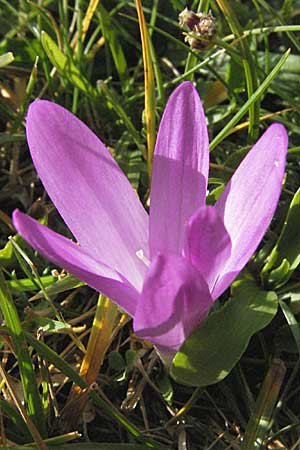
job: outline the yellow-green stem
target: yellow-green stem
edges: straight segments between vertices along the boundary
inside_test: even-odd
[[[144,70],[145,101],[145,117],[147,137],[147,154],[148,174],[151,181],[153,155],[154,151],[156,130],[155,121],[155,94],[154,75],[151,57],[151,52],[150,39],[146,24],[141,2],[140,0],[136,0],[136,5],[140,30],[142,47]]]

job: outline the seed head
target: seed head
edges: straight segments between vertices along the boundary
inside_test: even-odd
[[[191,47],[198,50],[205,50],[211,46],[214,39],[216,35],[217,30],[216,25],[216,20],[210,11],[207,13],[201,13],[203,12],[196,13],[185,8],[179,15],[179,24],[181,27],[185,27],[190,30],[186,33],[185,41],[188,42]]]

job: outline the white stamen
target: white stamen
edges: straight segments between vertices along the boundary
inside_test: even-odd
[[[275,167],[279,167],[279,162],[280,161],[276,160],[274,162]]]
[[[136,256],[148,267],[150,266],[150,260],[144,255],[144,251],[141,249],[136,252]]]

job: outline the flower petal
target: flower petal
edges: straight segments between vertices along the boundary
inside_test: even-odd
[[[200,99],[196,90],[191,82],[184,82],[173,93],[168,102],[161,121],[156,143],[151,188],[150,213],[150,252],[151,258],[159,252],[164,253],[170,252],[181,253],[183,243],[184,225],[197,208],[205,204],[209,159],[209,145],[206,121]]]
[[[20,234],[29,244],[46,258],[66,270],[93,288],[114,300],[123,309],[129,314],[133,316],[135,312],[136,305],[139,294],[118,272],[95,259],[92,251],[89,253],[80,246],[63,236],[54,232],[30,217],[15,209],[13,216],[13,223],[15,227]]]
[[[223,268],[218,281],[212,294],[215,299],[226,289],[241,270],[255,251],[267,229],[270,223],[276,208],[282,187],[288,141],[285,128],[280,124],[272,124],[246,156],[230,180],[215,206],[223,220],[232,242],[232,254]]]
[[[78,242],[87,251],[92,250],[95,257],[118,271],[134,285],[141,291],[145,266],[136,256],[136,251],[141,250],[147,255],[148,216],[130,184],[104,145],[88,127],[63,107],[47,101],[38,100],[30,105],[26,123],[27,138],[33,160],[39,176],[50,197]]]
[[[205,280],[211,293],[222,269],[230,255],[231,249],[231,241],[229,235],[226,230],[224,224],[215,207],[209,206],[199,208],[190,219],[186,229],[184,252],[186,257],[201,274]]]
[[[148,340],[157,345],[160,351],[169,355],[178,351],[184,340],[203,320],[212,302],[207,285],[199,272],[181,256],[173,254],[164,255],[159,253],[153,261],[147,273],[142,293],[138,302],[133,324],[135,332],[141,337]]]

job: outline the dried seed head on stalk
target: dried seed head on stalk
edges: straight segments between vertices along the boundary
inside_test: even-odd
[[[210,10],[207,14],[202,12],[196,13],[185,8],[179,15],[179,24],[181,27],[185,27],[189,29],[188,33],[184,33],[185,35],[185,41],[188,42],[191,47],[198,50],[205,50],[211,46],[216,35],[217,30],[216,27],[216,20]]]
[[[200,19],[199,14],[203,15],[201,14],[203,13],[196,13],[190,10],[189,11],[187,7],[179,14],[178,19],[179,17],[179,26],[182,27],[186,26],[191,30],[193,30],[193,27],[198,24]]]

